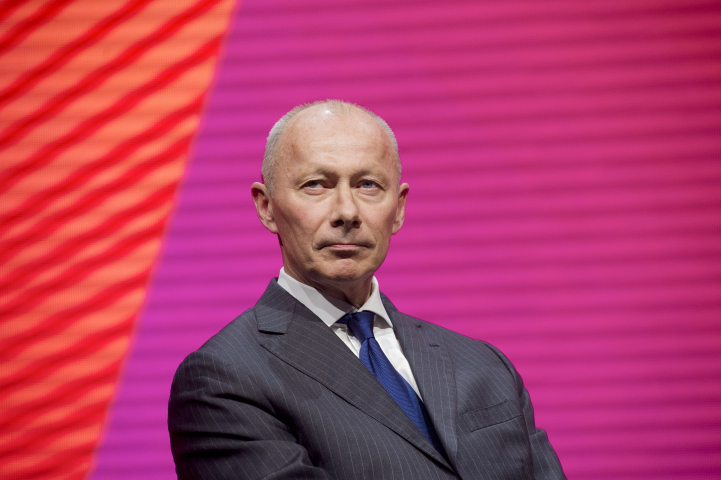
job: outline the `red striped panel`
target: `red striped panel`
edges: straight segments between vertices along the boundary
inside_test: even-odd
[[[11,29],[0,40],[0,54],[17,46],[32,32],[44,24],[50,21],[61,12],[63,8],[74,0],[56,0],[50,1],[41,6],[34,14],[20,22],[14,23]]]
[[[6,67],[0,77],[0,187],[2,206],[0,213],[0,338],[0,431],[0,478],[84,478],[88,471],[130,338],[185,163],[233,4],[232,0],[133,0],[125,2],[99,2],[91,0],[59,0],[39,2],[7,2],[1,6],[0,59]]]

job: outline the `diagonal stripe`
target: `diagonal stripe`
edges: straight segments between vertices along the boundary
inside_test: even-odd
[[[67,269],[59,276],[36,287],[27,289],[7,306],[0,310],[0,315],[19,315],[31,310],[50,296],[62,291],[79,282],[96,271],[100,267],[117,262],[141,246],[145,245],[148,241],[162,234],[166,219],[164,218],[148,228],[122,239],[111,248],[97,255],[78,263]],[[20,349],[20,344],[13,345],[16,351]]]
[[[115,118],[129,110],[146,97],[166,86],[187,70],[214,55],[219,47],[222,36],[218,35],[203,45],[191,55],[166,69],[149,82],[132,91],[124,96],[109,108],[83,122],[67,135],[47,145],[23,163],[9,170],[0,181],[0,193],[4,192],[20,179],[46,165],[61,153],[72,145],[87,137]]]
[[[19,370],[0,382],[0,399],[7,397],[14,391],[37,383],[72,361],[84,358],[97,351],[110,342],[119,339],[133,328],[133,318],[129,317],[120,323],[89,335],[74,343],[65,345],[65,349],[37,360]]]
[[[96,389],[98,384],[102,384],[107,381],[109,376],[115,377],[122,361],[118,360],[107,365],[98,370],[62,384],[52,390],[46,395],[30,399],[14,409],[11,415],[7,415],[6,419],[0,421],[0,429],[7,431],[31,424],[38,416],[47,411],[49,407],[56,405],[67,405],[75,403],[90,392]],[[131,316],[128,321],[132,322],[134,320]],[[0,459],[2,454],[0,448]]]
[[[80,469],[88,460],[94,449],[94,443],[85,443],[81,445],[69,448],[64,448],[56,453],[52,454],[46,454],[48,458],[32,465],[26,461],[21,467],[21,473],[16,471],[10,471],[5,478],[22,480],[37,479],[68,480],[84,480],[84,470],[74,476],[58,477],[58,472],[66,472],[72,468]],[[2,465],[3,470],[0,470],[0,474],[4,473],[8,470],[7,465]],[[19,455],[9,458],[24,458]]]
[[[105,411],[107,400],[101,399],[73,412],[61,420],[52,424],[35,428],[21,436],[10,445],[0,449],[0,458],[12,458],[28,451],[30,446],[45,446],[65,437],[70,432],[79,431],[72,425],[99,426]],[[55,400],[53,404],[67,406],[77,402],[101,385],[110,383],[114,381],[120,369],[121,361],[115,361],[100,370],[81,379],[65,384],[47,396]],[[42,402],[23,409],[13,416],[14,421],[7,426],[16,429],[15,424],[25,425],[33,421],[39,415],[46,411],[49,405]],[[94,445],[94,438],[89,438],[81,445]],[[75,447],[66,447],[61,450],[65,452],[73,451]],[[57,444],[52,446],[52,450],[59,450]],[[42,451],[42,448],[34,451]]]
[[[91,397],[98,398],[101,403],[106,403],[111,391],[107,390],[98,394],[97,390],[113,381],[118,374],[122,360],[119,358],[95,370],[69,381],[64,381],[44,395],[33,397],[8,411],[7,418],[0,423],[0,427],[5,431],[12,431],[16,434],[0,444],[0,458],[8,458],[9,452],[17,449],[25,438],[32,441],[33,437],[48,438],[50,432],[57,429],[58,424],[78,411],[85,411],[84,405],[79,408],[73,406],[94,401]],[[59,420],[53,419],[49,421],[42,417],[47,413],[48,409],[53,407],[59,411]],[[73,431],[71,427],[66,431]]]
[[[89,467],[89,460],[94,448],[86,444],[80,446],[64,449],[57,453],[51,454],[47,454],[48,459],[42,461],[31,466],[25,465],[21,473],[17,475],[8,478],[42,480],[48,479],[55,480],[86,480],[86,474]],[[76,471],[68,475],[68,471]]]
[[[54,0],[45,4],[33,15],[24,21],[17,24],[0,40],[0,56],[17,45],[26,37],[35,30],[52,19],[66,6],[74,0]]]
[[[0,5],[0,22],[5,22],[8,17],[13,14],[15,10],[27,2],[29,0],[7,0]]]
[[[126,223],[134,219],[126,210],[121,214],[123,221],[109,223],[105,222],[103,227],[84,232],[60,245],[41,257],[33,259],[30,263],[24,264],[13,272],[8,274],[0,282],[0,290],[6,288],[21,289],[41,270],[71,257],[88,246],[97,241],[99,233],[110,227],[115,232]],[[188,136],[171,145],[168,149],[142,163],[111,184],[94,191],[80,199],[68,209],[57,214],[52,221],[57,224],[66,220],[71,217],[76,217],[113,194],[125,189],[143,177],[155,171],[158,166],[165,164],[177,158],[187,150],[192,137]],[[7,246],[7,250],[18,250],[33,238],[42,238],[47,236],[51,228],[57,226],[46,222]],[[136,214],[141,213],[139,208],[132,211]]]
[[[18,455],[33,449],[38,449],[44,447],[62,437],[66,435],[69,430],[79,430],[90,425],[96,424],[98,420],[104,415],[106,406],[104,399],[92,403],[50,426],[43,428],[37,432],[28,432],[24,438],[15,439],[12,446],[4,450],[0,454],[9,456]],[[93,442],[90,439],[88,443]]]
[[[205,94],[203,93],[190,103],[164,117],[146,130],[135,136],[121,143],[106,155],[85,166],[61,182],[57,183],[49,188],[34,195],[14,211],[0,218],[0,229],[7,228],[13,223],[28,216],[32,212],[38,212],[63,196],[68,192],[72,191],[109,167],[119,163],[144,145],[161,137],[170,131],[181,122],[190,116],[197,113],[202,106]],[[11,254],[6,249],[6,255],[0,255],[8,258]]]
[[[131,277],[120,281],[101,291],[89,299],[69,309],[49,315],[30,329],[21,333],[8,338],[4,341],[5,345],[0,348],[0,362],[10,358],[20,350],[26,347],[26,343],[31,343],[38,339],[54,335],[62,331],[79,317],[106,307],[121,298],[132,290],[144,288],[151,270],[147,268],[142,272]]]
[[[6,26],[0,38],[16,38],[17,47],[6,52],[4,57],[28,66],[5,80],[12,89],[0,104],[13,123],[0,134],[17,145],[0,144],[11,162],[0,176],[0,190],[10,186],[10,206],[0,217],[6,245],[14,248],[2,270],[13,275],[10,283],[4,274],[0,288],[12,294],[6,300],[34,291],[27,286],[43,288],[38,304],[12,309],[19,314],[9,323],[0,342],[0,358],[12,358],[11,367],[0,382],[0,430],[7,432],[0,444],[0,452],[0,477],[85,477],[137,315],[187,155],[211,75],[220,39],[232,2],[228,0],[183,0],[180,4],[167,0],[144,0],[150,6],[110,27],[107,20],[129,5],[140,5],[142,0],[121,0],[85,13],[82,0],[63,10],[55,20],[29,34],[25,40],[9,36]],[[145,42],[147,49],[81,92],[72,90],[138,42]],[[147,45],[148,36],[194,6],[213,5],[154,45]],[[94,46],[87,38],[75,46],[53,44],[52,38],[69,39],[63,32],[68,20],[75,23],[77,35],[99,34]],[[43,0],[12,14],[17,25],[36,12]],[[35,61],[22,53],[39,39],[52,39],[41,46]],[[37,119],[24,126],[17,139],[6,136],[34,114]],[[109,41],[113,55],[101,55]],[[26,93],[38,90],[38,96],[22,98]],[[46,61],[55,55],[54,65]],[[94,375],[103,368],[105,375]]]
[[[36,287],[26,289],[7,305],[0,309],[0,316],[7,315],[18,315],[31,310],[49,296],[78,282],[92,273],[101,266],[110,263],[116,262],[121,258],[140,246],[146,243],[146,241],[162,234],[166,218],[161,219],[150,228],[122,239],[111,249],[66,269],[61,275]],[[143,202],[144,211],[148,211],[147,207],[168,202],[175,192],[175,184],[160,190],[149,197],[150,201]],[[20,346],[16,344],[12,346],[16,349]],[[129,217],[125,211],[122,216]],[[134,212],[136,218],[138,212]]]
[[[112,216],[96,227],[88,230],[68,240],[72,244],[85,242],[101,236],[104,232],[117,231],[126,223],[143,214],[159,208],[159,202],[166,197],[157,190],[153,195],[149,196],[145,200],[126,208]],[[39,225],[25,236],[7,246],[7,250],[16,250],[21,248],[28,242],[35,238],[45,238],[49,236],[58,228],[62,227],[69,216],[77,216],[77,210],[81,211],[88,206],[79,202],[75,211],[71,210],[62,213],[63,215],[54,216],[52,220]],[[163,193],[177,186],[177,181],[162,189]],[[167,150],[168,157],[166,161],[178,156],[172,157],[173,151]],[[97,199],[90,197],[87,202],[93,201],[97,203]],[[30,268],[30,265],[23,265],[22,269]],[[102,190],[96,193],[102,195]],[[138,168],[144,167],[141,163]],[[6,285],[4,281],[0,285]]]
[[[79,97],[91,91],[105,81],[113,74],[129,65],[144,53],[155,45],[167,39],[184,25],[204,13],[220,0],[202,0],[191,8],[167,22],[154,33],[127,49],[115,59],[87,75],[79,82],[71,88],[60,93],[48,101],[38,110],[9,126],[0,137],[0,150],[7,148],[20,140],[39,124],[56,115]]]
[[[36,223],[27,231],[2,243],[4,252],[0,256],[1,261],[7,262],[30,242],[39,238],[47,238],[68,220],[79,216],[90,211],[123,187],[130,187],[132,181],[138,181],[158,168],[166,164],[171,160],[180,156],[188,150],[192,136],[187,136],[178,140],[162,151],[146,159],[141,163],[102,187],[91,191],[63,209],[58,211]]]
[[[111,16],[105,18],[96,24],[82,36],[64,46],[44,62],[17,79],[14,83],[0,93],[0,109],[11,100],[24,94],[41,80],[59,69],[71,59],[90,45],[97,42],[119,25],[141,11],[143,7],[153,0],[132,0]]]
[[[153,212],[165,205],[167,205],[174,193],[177,183],[174,183],[154,192],[142,201],[133,206],[123,210],[110,218],[90,231],[85,232],[79,237],[78,241],[90,241],[93,237],[97,238],[107,231],[117,231],[129,222],[136,220],[141,216],[149,212]],[[63,245],[67,245],[71,248],[76,239],[74,238],[69,240]],[[14,310],[13,313],[17,314],[22,310]],[[22,293],[26,295],[27,290]],[[168,220],[166,216],[163,220]]]

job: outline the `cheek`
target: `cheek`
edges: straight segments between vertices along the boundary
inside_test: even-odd
[[[385,209],[382,211],[372,211],[368,217],[368,222],[374,232],[374,235],[378,241],[383,241],[388,242],[392,234],[392,230],[395,222],[395,209]]]
[[[307,206],[303,206],[289,210],[283,211],[277,218],[280,232],[284,238],[284,242],[289,241],[298,246],[303,247],[305,243],[312,243],[312,239],[320,229],[322,225],[322,217],[320,214],[319,209]]]

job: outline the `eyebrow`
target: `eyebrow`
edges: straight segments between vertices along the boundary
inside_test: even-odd
[[[333,170],[320,165],[316,167],[311,167],[310,173],[318,173],[327,176],[335,176],[338,174]],[[365,168],[353,173],[353,175],[361,176],[371,174],[374,172],[369,168]]]

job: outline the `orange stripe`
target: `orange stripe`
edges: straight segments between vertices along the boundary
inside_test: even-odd
[[[233,1],[219,0],[191,20],[94,84],[87,82],[91,74],[108,71],[108,65],[133,46],[143,42],[175,18],[204,3],[197,0],[147,0],[147,7],[114,23],[109,19],[142,0],[115,6],[99,5],[90,0],[77,0],[54,19],[38,27],[3,57],[18,68],[3,80],[17,93],[5,98],[2,126],[14,129],[34,116],[14,145],[2,145],[8,172],[20,173],[3,186],[7,187],[1,232],[10,251],[4,251],[0,266],[5,306],[16,307],[0,333],[0,356],[8,367],[0,373],[0,423],[4,438],[0,439],[0,459],[0,477],[26,478],[38,475],[59,478],[83,477],[89,468],[91,457],[143,296],[187,153],[190,136],[197,126],[199,110],[210,79],[221,32]],[[16,24],[0,34],[5,36],[18,29],[17,24],[38,14],[39,8],[22,8],[12,15]],[[89,32],[98,32],[103,21],[105,28],[92,43]],[[52,107],[64,92],[75,95]],[[91,87],[73,92],[82,82]],[[87,416],[94,404],[99,414]]]
[[[18,438],[14,438],[12,443],[6,448],[0,451],[0,455],[7,455],[9,456],[21,454],[31,448],[45,447],[49,444],[57,440],[57,438],[65,434],[69,427],[76,428],[83,428],[97,423],[98,418],[103,416],[105,412],[105,402],[101,400],[86,406],[63,419],[54,423],[53,425],[42,428],[40,432],[28,432]],[[111,374],[117,372],[120,364],[115,364],[110,368]],[[29,421],[28,416],[22,416],[25,421]]]
[[[74,0],[55,0],[47,3],[35,12],[33,16],[18,24],[7,33],[0,41],[0,56],[7,51],[13,48],[18,44],[26,37],[36,29],[53,19],[63,8]]]
[[[2,104],[3,115],[0,119],[3,130],[13,121],[26,117],[63,91],[71,89],[85,77],[118,58],[133,45],[153,34],[172,17],[191,7],[199,0],[175,0],[171,8],[162,9],[163,0],[121,0],[109,2],[98,2],[94,0],[77,0],[47,26],[35,32],[16,48],[6,53],[2,61],[15,67],[0,77],[0,91],[4,91],[44,65],[52,70],[32,83],[31,88],[10,99],[8,104]],[[149,65],[159,70],[171,62],[168,58],[147,63],[149,53],[146,53],[137,61],[128,66],[127,73],[142,75]],[[167,47],[173,45],[183,53],[187,48],[178,35],[182,36],[187,26],[178,33],[149,51],[151,56],[154,49]],[[110,22],[112,28],[104,29],[96,42],[79,42],[80,38],[93,32],[94,28],[105,24]],[[142,8],[118,22],[110,21],[126,12],[122,8],[126,2],[131,2],[130,6],[134,6],[139,2],[146,2]],[[118,95],[129,91],[129,84],[117,85],[117,76],[113,73],[102,85],[113,84]],[[108,94],[93,90],[84,93],[101,101]],[[208,13],[193,21],[190,25],[207,22],[214,14]],[[207,40],[206,34],[195,35],[192,44]],[[77,47],[67,52],[68,48],[78,42]],[[71,53],[66,59],[63,53]]]
[[[71,204],[34,224],[30,230],[5,242],[3,246],[5,253],[0,257],[9,265],[11,257],[18,253],[20,249],[27,247],[28,243],[39,238],[48,238],[58,228],[70,220],[81,216],[106,200],[112,195],[121,191],[126,187],[131,187],[133,181],[139,181],[165,164],[178,158],[185,153],[190,143],[191,138],[187,136],[177,141],[163,151],[147,159],[110,183],[88,193]],[[73,238],[73,242],[80,241],[88,235],[95,235],[99,233],[96,228],[78,237]],[[21,268],[26,269],[29,265],[25,264]],[[132,209],[136,214],[140,213],[136,209]],[[112,226],[117,229],[117,224]],[[1,286],[6,282],[0,282]]]
[[[121,324],[129,318],[133,318],[138,304],[143,298],[143,289],[132,290],[109,307],[95,311],[72,322],[60,335],[40,338],[13,356],[11,360],[3,364],[3,368],[0,372],[0,385],[12,378],[17,372],[34,364],[45,365],[48,357],[61,354],[71,349],[85,338],[95,336],[106,330]],[[24,398],[33,397],[35,393],[34,386],[30,385],[22,390],[4,392],[0,402],[11,404],[13,398]],[[67,381],[86,374],[83,370],[75,369],[71,371],[65,370],[63,380]],[[38,318],[45,317],[48,313],[41,313],[36,315],[26,315],[31,325],[37,323]],[[95,366],[101,355],[93,355]],[[44,384],[53,379],[43,379]],[[103,357],[102,362],[108,361],[108,357]],[[16,333],[21,333],[22,329],[15,329]],[[117,338],[130,338],[125,335]],[[126,273],[123,278],[130,276]]]
[[[0,4],[0,23],[5,22],[7,18],[13,14],[15,10],[27,2],[29,0],[6,0],[4,3]]]
[[[3,411],[0,426],[5,433],[0,440],[0,453],[12,448],[17,444],[17,440],[22,438],[29,432],[37,431],[47,427],[51,427],[87,404],[106,398],[112,394],[112,389],[105,383],[110,375],[115,374],[121,363],[119,358],[104,358],[94,355],[100,362],[75,361],[65,365],[60,371],[51,378],[32,386],[33,388],[23,388],[24,393],[30,393],[25,401],[19,402],[23,395],[18,395],[3,401],[10,406]],[[75,365],[81,365],[82,375],[73,375]],[[71,374],[68,380],[67,373]],[[115,343],[120,342],[116,338]]]
[[[82,50],[86,49],[89,44],[94,44],[104,37],[117,26],[136,14],[152,0],[134,0],[125,4],[120,10],[99,22],[87,31],[84,35],[72,42],[65,45],[57,52],[38,66],[28,72],[0,93],[0,109],[9,101],[25,93],[41,80],[59,69]]]
[[[63,385],[48,391],[42,398],[54,398],[52,404],[45,402],[31,402],[28,406],[20,405],[12,411],[11,420],[3,422],[2,427],[8,431],[14,431],[14,435],[4,437],[0,446],[0,458],[6,457],[20,445],[28,441],[33,442],[37,436],[51,443],[57,443],[57,438],[50,437],[49,433],[58,429],[59,425],[65,425],[65,431],[72,430],[72,425],[67,425],[67,419],[85,410],[88,405],[98,403],[102,404],[111,396],[112,390],[104,387],[117,376],[121,363],[116,361]],[[54,410],[54,415],[49,419],[45,412]],[[65,388],[72,385],[73,389]],[[90,423],[97,423],[96,419]]]
[[[96,402],[95,405],[87,407],[74,416],[54,427],[43,429],[39,432],[34,432],[33,437],[26,440],[21,439],[17,442],[18,448],[0,449],[0,455],[7,459],[2,471],[9,478],[18,478],[18,472],[22,471],[25,478],[34,478],[41,475],[47,475],[51,478],[59,466],[65,467],[77,462],[89,462],[87,455],[92,453],[94,446],[93,435],[84,435],[79,439],[74,439],[75,446],[69,448],[54,444],[52,449],[49,444],[62,438],[62,432],[82,430],[97,430],[96,426],[105,413],[104,402]],[[43,460],[37,459],[34,465],[20,464],[12,459],[22,459],[28,451],[42,452],[40,456],[47,458]],[[104,381],[114,378],[117,374],[120,365],[116,365],[106,371]]]
[[[43,191],[36,193],[12,212],[0,217],[0,228],[7,227],[13,222],[20,220],[29,212],[38,211],[47,206],[52,202],[58,199],[67,192],[76,189],[82,184],[109,167],[122,161],[135,151],[144,145],[166,134],[179,123],[190,116],[197,113],[201,106],[205,95],[203,93],[193,101],[179,109],[162,118],[156,123],[137,135],[123,142],[106,155],[85,166],[65,180],[51,186]],[[146,161],[155,161],[156,156]],[[12,253],[6,251],[6,256]]]
[[[5,195],[5,212],[11,212],[39,192],[61,182],[78,171],[104,157],[125,140],[138,135],[151,128],[165,113],[174,111],[193,98],[194,85],[208,77],[208,67],[214,60],[208,59],[185,72],[175,81],[157,93],[151,95],[130,111],[113,120],[92,135],[64,151],[45,168],[40,169],[18,182]],[[92,176],[78,188],[65,192],[60,202],[51,202],[41,210],[27,210],[15,224],[0,230],[0,241],[11,238],[28,229],[30,225],[44,217],[51,216],[69,202],[78,198],[92,189],[100,187],[114,176],[119,175],[181,136],[191,134],[195,131],[199,119],[197,110],[163,135],[159,135],[137,149],[130,149],[126,158],[120,158],[104,167],[99,164],[98,175]],[[64,115],[33,134],[32,138],[23,142],[24,147],[31,147],[32,143],[42,140],[42,134],[47,133],[46,141],[52,141],[54,136],[63,133],[82,121],[82,117]],[[185,161],[180,160],[175,164],[179,174]],[[8,150],[3,156],[10,156]],[[112,96],[118,96],[116,92],[112,92]],[[182,50],[188,49],[186,44]],[[60,131],[55,130],[56,125]]]
[[[119,282],[95,295],[90,299],[70,309],[50,315],[27,331],[13,336],[8,339],[7,345],[0,349],[0,361],[7,361],[30,343],[40,338],[59,333],[78,317],[108,306],[134,288],[143,288],[150,272],[149,268],[139,274]]]
[[[0,474],[6,474],[3,478],[12,479],[43,479],[54,480],[58,478],[58,471],[62,472],[70,468],[77,469],[80,465],[86,472],[89,467],[89,461],[92,455],[93,445],[84,445],[82,446],[65,450],[59,452],[43,453],[41,459],[30,457],[32,462],[23,463],[22,459],[28,455],[19,455],[10,458],[0,471]],[[80,480],[84,478],[84,474],[79,474],[71,478]]]
[[[33,128],[39,124],[56,115],[81,95],[91,91],[113,74],[129,65],[153,46],[167,39],[184,25],[202,14],[220,0],[202,0],[191,8],[167,22],[157,31],[129,48],[113,61],[104,65],[99,69],[87,75],[77,84],[70,89],[60,93],[50,100],[37,111],[16,122],[7,128],[0,137],[0,149],[6,149],[21,139]],[[82,46],[86,49],[91,43]]]
[[[97,190],[83,197],[77,202],[51,220],[35,226],[31,232],[10,243],[8,249],[19,249],[28,241],[33,238],[40,238],[49,233],[57,221],[64,222],[66,218],[78,216],[94,205],[101,202],[114,193],[130,186],[141,178],[155,170],[159,164],[175,160],[186,151],[191,139],[187,137],[177,142],[157,156],[138,166],[111,184],[105,189]],[[125,223],[131,220],[130,212],[126,210],[118,221],[110,224],[106,222],[102,227],[83,233],[56,247],[50,252],[40,257],[35,258],[31,263],[24,264],[13,272],[9,272],[0,283],[0,288],[22,288],[40,270],[70,257],[86,246],[97,240],[99,232],[109,229],[117,230]]]
[[[174,185],[169,185],[168,193],[155,191],[156,186],[150,183],[144,188],[151,190],[149,197],[141,197],[141,204],[133,204],[134,212],[121,207],[114,215],[107,218],[101,214],[81,218],[73,228],[82,228],[85,224],[92,225],[97,240],[86,249],[83,253],[56,265],[48,265],[45,271],[38,272],[34,285],[41,285],[72,268],[86,258],[90,258],[101,249],[109,248],[131,235],[153,223],[165,220],[169,211]],[[47,292],[49,296],[39,305],[26,313],[17,310],[13,318],[8,318],[1,335],[6,338],[32,328],[42,316],[53,310],[63,309],[92,295],[104,285],[131,275],[143,265],[150,265],[153,257],[159,246],[160,237],[156,237],[147,241],[127,259],[109,259],[109,263],[98,267],[98,271],[78,285],[69,285],[64,289],[53,292]],[[20,296],[24,295],[23,289],[6,296],[5,305],[11,304]],[[142,193],[143,189],[130,191],[124,196],[134,197]],[[42,243],[33,248],[45,251]],[[128,199],[117,203],[122,207]],[[30,255],[31,260],[37,256]],[[139,200],[132,197],[133,202]]]
[[[0,439],[1,448],[10,448],[15,440],[27,432],[57,422],[85,404],[109,397],[113,391],[112,384],[104,384],[104,376],[97,381],[93,380],[99,373],[121,361],[122,356],[117,355],[118,351],[124,351],[130,341],[128,335],[120,335],[106,344],[98,351],[85,358],[71,359],[41,381],[27,384],[2,400],[6,407],[0,415],[0,424],[4,430],[4,435]],[[127,317],[131,323],[135,321],[135,314]]]
[[[51,20],[64,8],[74,0],[55,0],[47,3],[37,10],[33,16],[17,24],[0,39],[0,55],[13,48],[22,41],[35,30]]]
[[[19,315],[31,310],[50,296],[66,289],[84,279],[101,266],[120,261],[136,249],[145,244],[147,240],[162,234],[165,222],[165,218],[151,227],[126,238],[116,243],[113,248],[102,252],[95,256],[82,262],[77,263],[57,277],[38,286],[27,289],[6,306],[0,309],[0,315]],[[14,346],[16,350],[20,345],[16,342]],[[170,192],[171,196],[174,192],[174,188]]]
[[[109,121],[129,110],[146,97],[164,87],[186,70],[215,54],[220,44],[221,37],[217,36],[203,45],[190,56],[165,70],[151,81],[126,95],[107,110],[86,120],[69,134],[45,147],[23,163],[12,169],[0,179],[0,193],[4,192],[20,179],[47,164],[64,150],[87,137]]]
[[[17,316],[30,310],[47,297],[56,292],[76,283],[88,275],[96,268],[105,264],[119,261],[121,255],[126,255],[139,246],[142,241],[151,237],[149,233],[139,237],[135,236],[128,237],[117,243],[117,247],[76,265],[64,271],[62,275],[52,280],[34,288],[24,290],[21,294],[0,309],[0,315]],[[105,225],[135,217],[138,213],[150,210],[170,200],[175,191],[176,185],[171,185],[149,196],[136,208],[136,212],[129,213],[123,212],[122,218],[114,218]],[[162,221],[160,224],[155,224],[153,232],[156,235],[162,234]],[[5,340],[13,343],[13,348],[17,348],[19,340],[11,338]],[[104,227],[96,231],[107,231]],[[0,348],[0,357],[4,351]]]
[[[43,358],[42,360],[13,373],[11,376],[0,381],[0,398],[5,397],[11,389],[16,390],[43,379],[54,372],[68,362],[81,358],[85,358],[118,337],[128,333],[132,328],[134,319],[128,318],[123,323],[117,324],[88,336],[73,344],[68,344],[66,349]]]

